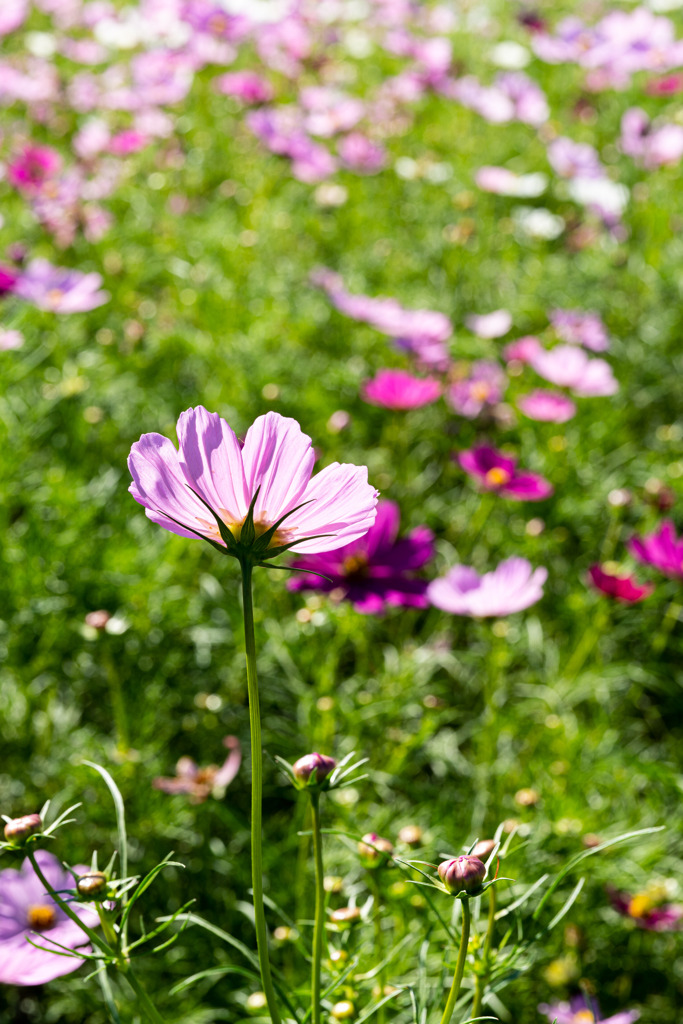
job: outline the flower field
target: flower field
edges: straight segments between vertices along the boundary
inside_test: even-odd
[[[429,1024],[498,1020],[507,1024],[679,1024],[683,996],[682,763],[683,397],[682,308],[683,4],[670,0],[518,4],[501,0],[137,0],[0,0],[0,465],[1,469],[0,722],[0,1024],[210,1023]]]

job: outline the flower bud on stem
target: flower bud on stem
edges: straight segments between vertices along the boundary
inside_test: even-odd
[[[440,1024],[448,1024],[451,1020],[459,994],[465,967],[471,923],[471,913],[469,905],[469,898],[463,898],[462,903],[463,919],[460,946],[453,982]]]
[[[486,934],[482,957],[482,973],[477,975],[475,981],[474,999],[471,1015],[474,1019],[481,1015],[484,992],[490,974],[491,964],[491,951],[496,909],[496,888],[493,884],[489,890],[489,909]]]
[[[325,920],[325,904],[324,877],[320,815],[320,792],[316,789],[310,789],[310,794],[313,822],[313,845],[315,865],[315,909],[312,966],[312,980],[311,991],[313,1024],[321,1024],[321,966],[323,951]]]

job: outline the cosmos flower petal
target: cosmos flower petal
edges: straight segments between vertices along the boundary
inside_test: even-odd
[[[367,483],[367,468],[348,464],[332,463],[313,478],[301,497],[307,504],[291,516],[286,522],[286,527],[295,530],[297,536],[304,537],[328,534],[296,545],[296,552],[309,553],[332,550],[365,535],[375,521],[377,492]]]
[[[247,492],[251,497],[260,488],[254,512],[255,520],[266,516],[270,523],[274,522],[284,513],[304,500],[302,496],[310,480],[315,461],[315,455],[310,437],[304,434],[296,421],[271,412],[257,418],[247,433],[242,454]],[[286,526],[291,527],[293,521],[288,519]]]
[[[246,515],[249,507],[249,500],[243,468],[241,447],[235,434],[225,420],[215,413],[210,413],[202,406],[181,413],[177,426],[179,445],[179,464],[190,484],[214,510],[226,510],[230,522],[241,522]]]

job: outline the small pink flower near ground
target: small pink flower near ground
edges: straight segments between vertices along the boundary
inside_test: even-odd
[[[507,378],[501,367],[496,363],[488,360],[478,360],[473,362],[468,375],[451,383],[447,389],[447,398],[455,412],[467,418],[475,418],[485,409],[496,405],[502,397],[507,382]]]
[[[107,302],[110,296],[106,291],[101,290],[102,278],[99,273],[83,273],[79,271],[55,266],[44,259],[34,259],[20,273],[13,289],[16,294],[41,310],[64,314],[89,311]]]
[[[430,603],[447,612],[474,617],[501,617],[530,607],[543,597],[543,585],[547,578],[547,570],[541,567],[534,570],[526,558],[512,557],[502,562],[494,571],[480,575],[471,567],[456,565],[445,577],[437,578],[430,583],[426,593]]]
[[[286,517],[272,538],[270,547],[293,546],[296,552],[309,553],[331,550],[364,536],[375,520],[377,493],[367,480],[367,468],[333,462],[312,478],[316,456],[311,441],[296,421],[272,412],[257,418],[246,434],[243,447],[226,421],[200,406],[182,413],[177,424],[179,451],[167,437],[156,433],[144,434],[132,447],[128,463],[134,481],[129,489],[134,499],[144,506],[149,519],[173,533],[189,538],[200,537],[226,549],[218,524],[218,519],[238,542],[251,502],[257,538]]]
[[[541,422],[565,423],[576,414],[576,406],[574,402],[563,394],[545,389],[537,389],[527,394],[520,396],[516,403],[521,412],[529,418]]]
[[[491,339],[500,337],[508,332],[512,325],[512,317],[508,310],[502,309],[498,309],[488,314],[468,316],[465,321],[467,328],[479,337],[487,339]]]
[[[62,165],[62,159],[59,153],[51,147],[45,146],[27,145],[19,155],[8,165],[7,174],[9,182],[18,190],[28,195],[35,195],[45,183],[58,174]]]
[[[582,349],[569,345],[561,344],[550,350],[542,350],[536,353],[531,362],[531,366],[541,377],[558,386],[569,388],[581,397],[599,397],[610,396],[618,392],[619,386],[608,363],[601,359],[588,357]]]
[[[540,341],[534,336],[524,336],[505,346],[503,350],[503,357],[506,362],[516,361],[525,364],[530,363],[535,356],[542,348]]]
[[[642,538],[635,536],[629,541],[627,546],[630,554],[643,564],[650,565],[669,577],[683,580],[683,537],[678,538],[673,522],[669,520],[664,520],[657,531]]]
[[[481,445],[469,450],[459,452],[455,457],[463,470],[475,479],[483,490],[495,492],[510,499],[522,501],[541,501],[553,494],[553,486],[540,475],[528,472],[520,472],[516,466],[516,458],[507,456],[488,445]]]
[[[140,151],[146,147],[150,141],[149,136],[139,131],[133,129],[129,129],[120,132],[111,138],[108,148],[111,153],[117,156],[126,156]]]
[[[222,744],[230,751],[222,766],[210,765],[201,769],[192,758],[185,756],[179,759],[176,766],[176,776],[171,778],[158,777],[153,780],[154,787],[168,794],[184,794],[189,795],[193,803],[201,803],[211,795],[222,795],[222,791],[233,781],[239,770],[242,758],[239,740],[234,736],[225,736]]]
[[[22,333],[18,330],[6,329],[0,328],[0,351],[16,350],[22,347],[24,343],[24,338]]]
[[[566,343],[580,345],[594,352],[606,351],[609,347],[609,337],[600,316],[596,312],[575,310],[557,309],[550,313],[550,321],[558,337]]]
[[[599,564],[590,567],[588,571],[589,581],[596,589],[620,602],[630,604],[639,602],[650,596],[654,589],[653,584],[638,584],[633,575],[622,576],[605,571]]]
[[[257,104],[270,102],[274,97],[274,89],[268,80],[255,72],[246,70],[242,71],[229,72],[220,76],[214,80],[215,88],[221,93],[238,98],[247,104]]]
[[[362,398],[372,404],[395,410],[408,410],[424,406],[438,400],[442,390],[440,382],[432,378],[417,378],[402,370],[382,369],[376,375],[374,379],[366,381],[362,388]]]
[[[368,174],[378,173],[384,167],[387,158],[385,149],[360,132],[351,132],[340,141],[338,148],[339,155],[343,165],[348,168],[357,172]]]

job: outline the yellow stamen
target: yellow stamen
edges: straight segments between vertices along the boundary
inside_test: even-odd
[[[343,561],[343,570],[346,576],[362,575],[367,568],[368,564],[368,559],[366,555],[360,553],[349,556]]]
[[[595,1024],[595,1015],[589,1010],[580,1010],[574,1017],[574,1024]]]
[[[485,481],[489,486],[498,487],[506,485],[511,480],[511,475],[508,471],[501,467],[493,467],[485,474]]]
[[[483,402],[489,398],[491,391],[490,387],[487,383],[479,381],[481,382],[472,383],[471,392],[472,397]]]
[[[235,538],[239,541],[246,518],[240,521],[235,521],[226,509],[218,508],[216,512]],[[268,545],[269,548],[278,547],[284,544],[291,543],[294,539],[295,528],[288,528],[284,526],[276,530]],[[196,517],[202,532],[217,540],[221,539],[219,527],[215,521]],[[254,520],[254,528],[256,538],[260,537],[270,529],[273,524],[267,512],[263,512],[259,518]]]
[[[628,907],[628,914],[634,918],[644,918],[653,909],[653,905],[649,896],[644,893],[641,893],[634,896],[630,901]]]
[[[56,288],[49,290],[47,297],[50,304],[54,307],[60,305],[63,298],[64,298],[64,294],[63,290]]]
[[[56,923],[57,915],[54,907],[47,905],[31,905],[28,910],[27,919],[28,926],[32,929],[38,931],[43,931],[49,929]]]

